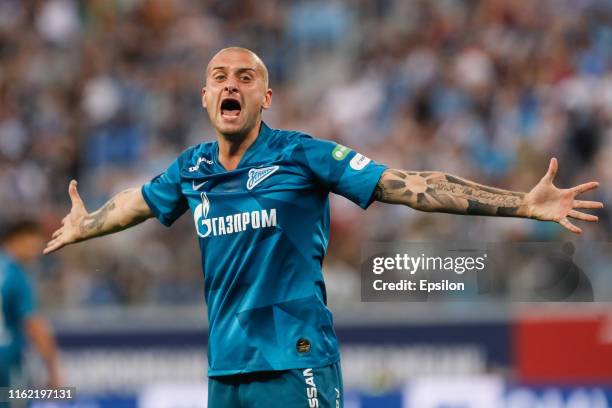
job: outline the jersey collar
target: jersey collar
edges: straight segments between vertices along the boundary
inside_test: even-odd
[[[269,137],[273,130],[262,120],[260,123],[260,127],[258,135],[254,142],[249,147],[245,152],[238,165],[235,170],[240,169],[248,165],[259,152],[265,149]],[[213,155],[213,159],[218,168],[223,171],[227,172],[227,171],[220,162],[218,158],[219,156],[219,146],[217,141],[215,141]]]

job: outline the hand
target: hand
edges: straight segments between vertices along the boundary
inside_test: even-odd
[[[598,221],[599,217],[579,211],[575,209],[598,209],[603,208],[603,203],[595,201],[590,201],[576,200],[575,197],[583,193],[594,189],[599,186],[599,182],[589,182],[567,189],[559,189],[553,183],[558,167],[558,163],[556,158],[552,158],[547,173],[540,181],[525,197],[525,202],[527,214],[530,218],[548,221],[555,221],[570,231],[579,234],[583,231],[569,221],[568,217],[580,220],[594,222]]]
[[[62,387],[63,382],[61,379],[60,375],[56,372],[52,372],[49,376],[48,381],[48,386],[51,388],[58,388]]]
[[[51,241],[48,242],[45,249],[43,250],[43,254],[47,254],[55,251],[69,244],[77,242],[81,240],[80,231],[80,226],[85,217],[88,213],[82,200],[77,191],[77,181],[71,180],[68,191],[72,204],[71,212],[62,220],[62,227],[57,230],[53,233]]]

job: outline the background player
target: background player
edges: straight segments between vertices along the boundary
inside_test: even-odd
[[[5,227],[1,237],[2,245],[0,252],[0,295],[2,310],[0,317],[0,386],[7,387],[13,382],[18,384],[26,338],[34,346],[44,361],[47,371],[48,385],[55,387],[60,386],[60,380],[57,353],[55,343],[46,321],[38,312],[36,297],[24,267],[36,259],[44,245],[44,239],[38,224],[28,221],[17,221]]]
[[[558,189],[553,185],[558,163],[553,159],[545,176],[529,193],[512,192],[484,186],[440,172],[414,172],[390,170],[343,146],[310,138],[297,132],[274,131],[261,122],[261,112],[272,104],[266,67],[257,56],[245,49],[231,48],[220,51],[209,63],[202,102],[217,133],[217,142],[198,145],[185,151],[165,172],[143,187],[121,192],[96,212],[88,213],[77,191],[76,181],[70,182],[69,191],[73,207],[44,250],[48,253],[72,243],[125,229],[155,215],[168,226],[191,206],[202,249],[210,327],[209,354],[211,372],[209,406],[229,406],[241,399],[247,407],[266,398],[268,406],[288,406],[315,393],[318,405],[331,406],[340,399],[342,387],[339,373],[337,345],[333,331],[319,330],[331,326],[320,268],[329,228],[327,193],[332,191],[343,195],[365,208],[375,199],[383,202],[404,204],[420,210],[463,214],[526,217],[557,222],[573,232],[581,232],[566,217],[595,222],[598,217],[580,212],[575,208],[602,208],[599,202],[575,200],[576,195],[598,187],[595,181],[569,189]],[[311,353],[300,366],[300,356],[261,341],[269,336],[285,341],[279,333],[303,330],[310,333],[311,338],[296,338],[296,353]],[[256,304],[280,297],[281,310],[289,317],[277,330],[276,313],[268,314]],[[290,305],[292,291],[319,294],[312,300],[321,302],[322,307],[309,310],[307,305]],[[278,283],[276,271],[262,267],[261,262],[291,262],[293,269],[284,276],[289,282]],[[267,216],[270,229],[245,232],[247,223],[259,211]],[[304,230],[293,225],[317,227],[313,240],[297,240],[305,247],[298,250],[287,247]],[[211,235],[225,240],[222,247],[212,245]],[[291,287],[292,279],[299,283],[305,278],[307,287]],[[269,193],[248,192],[258,185]],[[228,244],[239,256],[228,257]],[[243,303],[252,304],[253,308],[237,309]],[[275,392],[282,387],[295,392]],[[299,258],[300,251],[312,256]],[[285,241],[277,238],[287,233]],[[302,259],[309,267],[302,268]]]

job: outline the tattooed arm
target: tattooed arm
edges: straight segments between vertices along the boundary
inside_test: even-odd
[[[474,215],[491,215],[528,217],[524,203],[525,193],[515,192],[488,187],[441,172],[410,172],[399,170],[386,170],[376,187],[375,198],[379,201],[396,204],[403,204],[422,211]]]
[[[572,232],[580,233],[581,229],[569,222],[567,217],[587,221],[598,221],[596,216],[574,210],[578,208],[602,208],[603,204],[599,202],[575,200],[575,196],[598,187],[598,182],[590,182],[568,189],[559,189],[552,184],[558,167],[556,159],[552,159],[547,173],[529,193],[515,192],[481,185],[455,176],[440,172],[411,172],[400,170],[385,170],[375,190],[375,199],[382,202],[394,204],[403,204],[422,211],[472,215],[523,217],[558,222]]]
[[[139,188],[125,190],[112,197],[108,202],[95,212],[88,213],[82,200],[77,190],[77,182],[73,180],[69,186],[69,194],[72,204],[71,212],[62,220],[62,227],[53,233],[52,238],[42,253],[46,254],[55,251],[67,245],[100,236],[109,234],[123,230],[140,223],[154,215],[146,203]]]

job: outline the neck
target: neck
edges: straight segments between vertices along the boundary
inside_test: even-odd
[[[218,159],[225,169],[229,171],[236,169],[246,150],[254,143],[258,136],[261,125],[261,118],[252,129],[245,135],[225,135],[217,132],[217,137],[219,148],[219,155]]]
[[[7,255],[15,261],[21,264],[28,263],[29,260],[21,254],[21,251],[10,243],[6,243],[2,249],[4,250]]]

